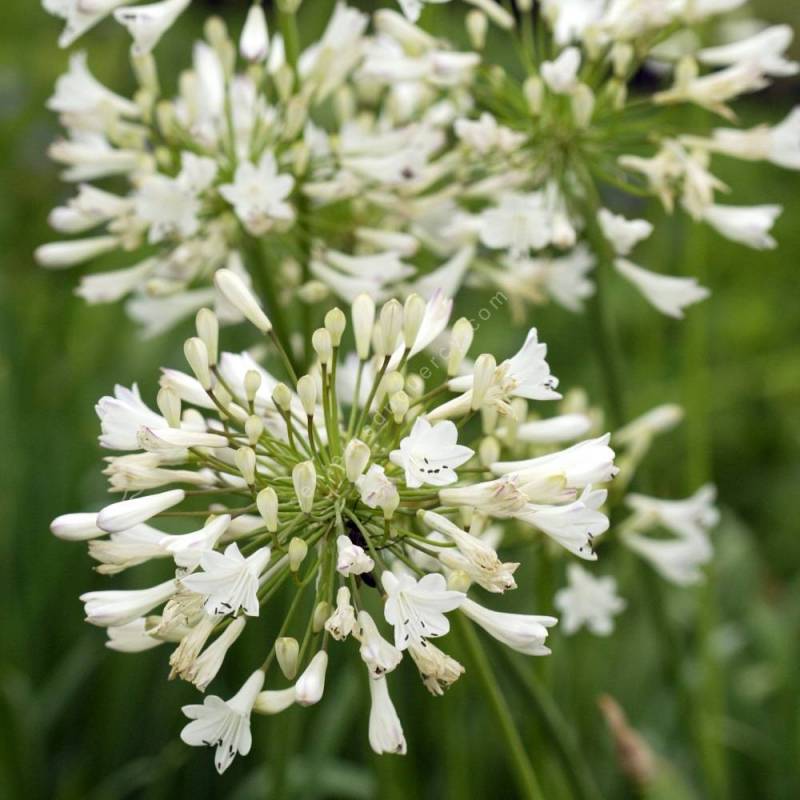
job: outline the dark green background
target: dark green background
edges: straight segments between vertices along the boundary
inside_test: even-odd
[[[265,798],[277,765],[290,753],[287,797],[409,798],[515,797],[514,783],[476,674],[468,674],[443,698],[429,698],[408,666],[391,687],[410,742],[407,758],[373,757],[366,742],[367,691],[352,651],[332,664],[326,699],[319,707],[254,722],[254,753],[217,778],[208,751],[188,749],[179,742],[180,705],[196,696],[190,688],[165,681],[166,648],[130,657],[103,649],[104,633],[83,624],[79,592],[109,584],[93,573],[84,548],[55,540],[47,530],[52,516],[104,502],[93,403],[116,383],[139,382],[147,398],[152,398],[159,364],[181,365],[181,332],[143,343],[117,307],[88,308],[72,295],[79,271],[46,272],[33,265],[31,250],[51,236],[45,221],[50,208],[69,195],[44,151],[59,129],[43,105],[68,56],[54,46],[59,26],[31,0],[5,0],[0,21],[0,465],[0,799]],[[667,400],[685,403],[693,420],[660,444],[647,463],[648,489],[680,497],[711,475],[719,487],[725,517],[714,536],[718,554],[710,583],[698,589],[672,590],[643,565],[609,556],[599,570],[620,574],[629,606],[611,639],[553,636],[553,657],[524,665],[557,703],[606,797],[632,797],[595,704],[598,694],[609,691],[628,710],[632,721],[677,774],[664,797],[793,798],[799,795],[800,713],[797,688],[800,538],[797,505],[800,483],[800,358],[798,180],[773,166],[720,161],[717,171],[733,188],[733,203],[783,202],[786,211],[777,224],[778,251],[759,254],[652,210],[657,232],[636,257],[659,271],[699,272],[714,294],[681,324],[663,318],[615,281],[613,305],[625,353],[626,398],[633,413]],[[552,366],[564,386],[585,385],[598,400],[603,396],[587,318],[548,307],[530,312],[550,348]],[[490,651],[549,799],[574,796],[530,701],[494,649]],[[125,36],[108,23],[84,40],[95,72],[113,87],[129,86]],[[788,81],[738,106],[746,123],[780,119],[798,99],[798,82]],[[524,336],[501,320],[486,327],[483,348],[510,354]],[[525,579],[509,606],[549,612],[552,593],[541,579],[536,594]],[[797,4],[762,2],[761,15],[772,20],[798,22]],[[304,0],[309,27],[319,29],[330,2]],[[200,23],[204,4],[195,1],[196,17],[184,19],[172,42],[186,41]],[[176,71],[185,65],[189,51],[177,46],[160,52]],[[230,689],[244,676],[247,662],[233,660],[225,671]],[[480,297],[466,294],[462,310],[477,309]],[[142,573],[114,584],[144,585]],[[550,577],[557,586],[564,580],[562,562]],[[245,3],[216,3],[239,15]]]

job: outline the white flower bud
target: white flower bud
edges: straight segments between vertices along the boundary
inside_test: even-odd
[[[408,395],[402,390],[391,394],[389,398],[389,403],[395,422],[399,424],[402,422],[410,406],[410,401]]]
[[[252,405],[259,390],[262,382],[262,376],[260,372],[256,370],[248,370],[245,375],[244,380],[244,386],[247,402]]]
[[[537,76],[531,76],[525,80],[523,87],[523,92],[529,109],[532,115],[536,116],[540,115],[542,110],[544,97],[544,84],[541,78]]]
[[[249,321],[265,334],[272,330],[272,325],[255,296],[236,273],[226,268],[218,270],[214,276],[214,281],[217,288],[227,301],[240,311]]]
[[[397,299],[391,299],[381,307],[378,327],[379,333],[376,343],[379,354],[385,357],[391,355],[396,348],[403,324],[403,308]]]
[[[289,544],[288,551],[289,564],[291,572],[297,572],[308,552],[308,546],[304,539],[297,537],[293,537]]]
[[[107,532],[115,532],[126,530],[155,516],[182,502],[186,498],[183,490],[175,489],[151,495],[147,495],[114,503],[101,510],[97,517],[97,527]]]
[[[279,637],[275,644],[275,649],[276,659],[283,674],[287,680],[293,680],[297,674],[299,653],[299,645],[297,640],[292,637]]]
[[[478,453],[480,461],[483,466],[488,466],[500,459],[501,447],[497,439],[492,436],[486,436],[481,442],[479,446]]]
[[[157,397],[157,404],[161,413],[167,421],[170,427],[179,428],[181,424],[181,399],[177,392],[170,387],[164,387],[159,390]]]
[[[304,706],[310,706],[320,701],[324,692],[325,677],[328,661],[328,657],[326,651],[320,651],[314,656],[306,669],[297,681],[295,685],[297,703]]]
[[[208,351],[209,362],[212,367],[216,366],[218,358],[219,324],[218,320],[214,312],[206,308],[199,310],[196,316],[196,328],[198,336],[205,344]]]
[[[248,438],[248,441],[251,446],[256,445],[264,431],[264,424],[261,418],[255,415],[250,415],[245,422],[245,432]]]
[[[344,462],[347,479],[354,484],[363,473],[369,461],[371,453],[369,446],[359,439],[352,439],[345,448],[344,453]]]
[[[312,335],[312,345],[319,359],[321,365],[326,367],[330,366],[332,359],[332,341],[331,336],[327,329],[323,328],[318,328]]]
[[[472,410],[477,410],[482,406],[488,390],[493,380],[496,369],[496,362],[494,357],[490,354],[482,354],[476,359],[474,371],[471,404]]]
[[[351,312],[356,348],[359,359],[366,360],[369,356],[372,333],[375,319],[375,303],[368,294],[361,294],[354,299]]]
[[[462,570],[452,570],[447,577],[447,588],[452,591],[457,591],[465,593],[468,592],[472,584],[472,581],[467,573]]]
[[[91,238],[51,243],[39,246],[33,255],[39,265],[48,268],[60,268],[73,266],[95,258],[118,247],[120,241],[114,236],[101,236]]]
[[[259,2],[251,6],[240,39],[239,48],[241,56],[246,60],[252,62],[262,62],[267,58],[269,47],[269,37],[267,23],[263,8]]]
[[[283,383],[278,383],[274,388],[272,394],[272,399],[276,407],[284,411],[288,411],[291,406],[292,397],[291,390]]]
[[[325,316],[324,321],[325,327],[330,335],[333,347],[340,347],[342,336],[346,326],[346,318],[344,313],[337,307],[328,311]]]
[[[463,360],[471,346],[474,335],[474,330],[470,321],[466,318],[462,316],[453,326],[450,338],[447,368],[447,375],[452,376],[457,375],[461,367]]]
[[[327,601],[320,601],[316,606],[313,612],[312,619],[312,631],[315,633],[319,633],[323,628],[326,622],[330,618],[332,611],[331,604]]]
[[[268,531],[272,533],[276,532],[278,528],[278,510],[279,504],[277,495],[274,489],[270,487],[266,487],[257,494],[256,502],[259,513],[263,520]]]
[[[391,395],[403,389],[405,382],[403,375],[397,371],[393,371],[384,375],[380,388],[381,393],[388,395]]]
[[[251,447],[239,447],[235,453],[235,461],[237,468],[245,480],[249,485],[253,485],[255,481],[256,458],[255,453]]]
[[[409,397],[415,399],[423,395],[425,390],[425,382],[419,374],[413,373],[408,375],[405,382],[405,390]]]
[[[312,461],[304,461],[295,465],[292,472],[292,476],[294,488],[301,510],[305,513],[310,513],[314,500],[316,485],[316,471]]]
[[[200,384],[207,391],[211,390],[212,380],[209,363],[208,351],[204,342],[198,337],[192,337],[185,342],[184,348],[184,352],[186,359]]]
[[[482,50],[485,45],[486,37],[488,26],[488,18],[484,12],[475,9],[467,13],[466,20],[466,28],[472,45],[475,50]]]
[[[615,77],[624,79],[633,60],[635,54],[633,46],[630,42],[624,41],[615,41],[612,46],[611,57]]]
[[[425,300],[419,295],[415,293],[409,296],[405,301],[403,319],[403,336],[406,349],[411,349],[416,341],[427,307]]]
[[[595,98],[591,89],[585,84],[581,83],[574,90],[571,97],[572,112],[575,123],[578,128],[587,128],[594,112],[595,102]]]
[[[315,411],[317,396],[317,388],[316,381],[309,375],[304,375],[297,381],[297,392],[305,412],[308,417],[312,417]]]
[[[58,538],[69,541],[85,541],[103,536],[107,533],[97,526],[97,513],[73,513],[59,516],[53,520],[50,526],[51,532]]]
[[[303,302],[309,305],[314,305],[319,303],[326,299],[330,293],[328,287],[320,281],[316,280],[312,280],[305,283],[297,289],[297,296]]]

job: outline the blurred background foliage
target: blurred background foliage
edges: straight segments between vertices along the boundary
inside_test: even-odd
[[[516,791],[483,689],[474,670],[441,699],[429,698],[409,666],[392,687],[410,746],[407,758],[372,756],[366,736],[367,694],[362,670],[334,664],[321,706],[254,722],[254,752],[217,778],[208,752],[185,747],[178,739],[181,707],[195,691],[165,680],[164,649],[127,657],[104,649],[104,633],[83,623],[78,593],[108,584],[92,572],[85,550],[53,539],[47,525],[56,514],[104,503],[93,403],[116,383],[139,382],[146,399],[154,397],[158,364],[181,365],[181,334],[142,343],[117,306],[88,308],[73,295],[77,272],[44,272],[33,265],[31,250],[51,236],[45,223],[49,209],[69,194],[44,152],[59,128],[43,105],[68,58],[54,46],[59,25],[30,0],[4,0],[0,33],[0,236],[2,267],[0,290],[0,574],[0,798],[35,800],[115,800],[123,798],[453,798],[514,797]],[[759,254],[689,226],[683,219],[660,223],[638,260],[660,271],[698,272],[714,294],[682,323],[666,320],[615,280],[613,304],[625,354],[628,409],[636,414],[666,400],[685,403],[691,419],[653,450],[645,470],[646,490],[681,497],[711,476],[718,485],[725,516],[715,535],[717,555],[709,582],[697,589],[677,590],[662,583],[649,568],[610,548],[599,569],[619,576],[628,607],[610,639],[554,634],[551,658],[518,662],[488,648],[548,798],[633,797],[596,702],[603,692],[617,698],[632,722],[668,766],[652,797],[793,798],[800,796],[800,707],[796,682],[800,612],[800,532],[796,503],[800,481],[800,325],[798,279],[800,197],[796,176],[766,165],[719,160],[715,168],[735,188],[731,203],[779,202],[786,207],[776,231],[780,249]],[[546,306],[528,315],[550,346],[550,362],[565,387],[584,385],[598,401],[604,397],[587,318]],[[108,22],[91,35],[91,69],[112,87],[130,86],[125,35]],[[246,2],[196,3],[158,56],[175,74],[188,62],[188,46],[210,4],[241,18]],[[797,82],[786,81],[740,105],[743,122],[777,121],[800,99]],[[516,604],[551,613],[553,589],[563,583],[563,561],[522,575]],[[510,354],[524,337],[500,313],[481,330],[482,348]],[[754,2],[756,14],[769,21],[800,23],[798,3]],[[305,25],[314,33],[326,20],[330,0],[305,0]],[[227,690],[237,684],[254,658],[252,641],[226,671]],[[552,704],[561,709],[568,753],[561,753],[547,721]],[[464,313],[480,308],[481,297],[467,292],[460,302]],[[453,30],[461,23],[444,8],[431,11]],[[589,766],[590,780],[567,765],[577,757]],[[142,573],[116,583],[145,586]],[[459,641],[447,642],[458,657]]]

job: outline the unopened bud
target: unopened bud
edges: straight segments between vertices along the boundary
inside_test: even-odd
[[[315,379],[309,375],[304,375],[297,381],[297,392],[305,412],[308,417],[312,417],[315,411],[317,396],[317,387]]]
[[[264,522],[268,532],[273,533],[277,531],[278,527],[278,498],[274,489],[270,487],[266,487],[257,494],[256,502],[258,511]]]
[[[389,403],[395,422],[400,424],[403,420],[410,407],[410,401],[408,395],[402,390],[391,394],[389,398]]]
[[[487,436],[480,442],[478,453],[481,464],[487,467],[491,464],[500,460],[501,446],[497,439],[492,436]]]
[[[294,637],[281,637],[276,640],[275,647],[275,653],[277,662],[282,673],[286,679],[291,681],[296,677],[299,660],[299,643]]]
[[[466,28],[472,45],[475,50],[482,50],[485,44],[488,26],[488,18],[484,12],[475,9],[468,12],[466,19]]]
[[[492,383],[496,369],[496,362],[494,357],[490,354],[482,354],[476,359],[474,371],[471,404],[472,411],[479,409],[483,404],[486,394]]]
[[[331,615],[332,611],[331,604],[327,601],[320,601],[314,609],[312,620],[312,630],[315,634],[321,632],[326,622]]]
[[[245,375],[244,380],[244,386],[246,398],[249,404],[253,404],[256,396],[262,384],[262,374],[257,370],[248,370]]]
[[[543,106],[544,96],[544,84],[541,78],[537,76],[531,76],[525,80],[523,87],[523,91],[530,113],[535,116],[540,115]]]
[[[329,293],[329,289],[323,282],[316,280],[312,280],[305,283],[297,289],[297,296],[302,302],[308,305],[314,305],[320,303],[328,297]]]
[[[245,284],[241,277],[231,270],[226,268],[217,271],[214,276],[215,285],[222,295],[254,325],[265,334],[272,330],[272,325],[255,296]]]
[[[269,37],[267,23],[263,8],[259,2],[251,6],[240,38],[239,49],[242,56],[245,60],[252,62],[261,62],[266,59],[269,47]]]
[[[393,353],[397,345],[403,323],[403,308],[397,299],[391,299],[384,304],[380,312],[378,330],[379,334],[376,339],[376,348],[379,354],[385,357]]]
[[[425,383],[422,377],[418,373],[413,373],[408,375],[405,382],[405,390],[409,397],[415,399],[423,395],[425,390]]]
[[[256,444],[259,440],[264,431],[264,425],[263,421],[258,415],[250,415],[245,422],[245,432],[248,438],[248,441],[251,446]]]
[[[468,574],[462,570],[454,570],[447,576],[447,586],[449,590],[466,593],[471,588],[472,582]]]
[[[632,43],[625,41],[615,41],[612,47],[611,54],[614,76],[621,79],[625,79],[628,70],[634,58],[634,49]]]
[[[369,446],[359,439],[352,439],[345,448],[344,453],[344,460],[346,476],[349,481],[355,483],[358,478],[362,475],[369,461],[371,453]]]
[[[198,336],[205,344],[208,351],[209,362],[212,367],[216,366],[218,358],[219,325],[218,320],[214,312],[206,308],[199,310],[196,316],[196,328]]]
[[[387,395],[391,395],[403,389],[405,382],[403,375],[397,371],[393,371],[386,374],[381,383],[381,392]]]
[[[308,552],[308,545],[304,540],[298,537],[293,537],[290,542],[288,548],[288,558],[291,572],[297,572]]]
[[[595,105],[595,98],[591,89],[585,83],[580,83],[573,92],[571,98],[572,111],[576,126],[579,128],[586,128],[591,121]]]
[[[293,469],[292,474],[293,485],[301,509],[305,514],[309,514],[313,506],[316,487],[316,471],[313,462],[308,461],[298,463]]]
[[[204,342],[198,337],[192,337],[185,342],[184,349],[185,356],[188,363],[204,390],[209,391],[212,385],[208,351]]]
[[[458,374],[464,359],[472,343],[474,335],[474,330],[470,321],[466,318],[462,316],[453,326],[450,339],[447,368],[447,372],[449,376],[454,376]]]
[[[482,432],[487,435],[493,433],[497,425],[499,413],[496,406],[493,405],[489,406],[484,406],[481,408],[482,428]]]
[[[165,387],[159,390],[157,397],[157,404],[160,411],[170,427],[179,428],[181,424],[181,400],[176,391],[169,387]]]
[[[249,486],[252,486],[255,482],[255,478],[256,458],[255,453],[251,447],[239,447],[235,453],[235,462],[238,469]]]
[[[331,336],[326,328],[318,328],[312,335],[312,345],[319,359],[321,365],[326,367],[330,366],[332,359],[332,341]]]
[[[360,360],[366,360],[369,356],[372,333],[375,319],[375,303],[369,295],[361,294],[354,299],[351,313],[357,354]]]
[[[403,336],[406,349],[411,349],[416,341],[426,310],[426,301],[419,295],[415,293],[409,296],[405,302],[403,316]]]
[[[342,310],[336,307],[327,312],[324,319],[325,327],[330,336],[333,347],[340,347],[342,336],[346,326],[346,317]]]

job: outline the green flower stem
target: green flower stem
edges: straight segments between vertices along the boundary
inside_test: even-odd
[[[602,796],[589,769],[571,729],[559,708],[531,670],[525,669],[516,656],[505,648],[501,648],[502,656],[510,668],[513,675],[528,695],[539,718],[546,728],[548,736],[552,740],[563,763],[565,774],[573,786],[576,800],[601,800]]]
[[[286,0],[278,0],[277,7],[279,29],[283,38],[286,60],[296,76],[300,51],[299,38],[296,15],[295,11],[290,11],[284,10],[287,4]]]
[[[520,796],[529,800],[545,800],[543,794],[519,733],[514,723],[509,707],[501,691],[488,659],[469,620],[459,614],[459,626],[462,639],[470,655],[474,667],[479,675],[507,745],[509,756],[520,788]]]

